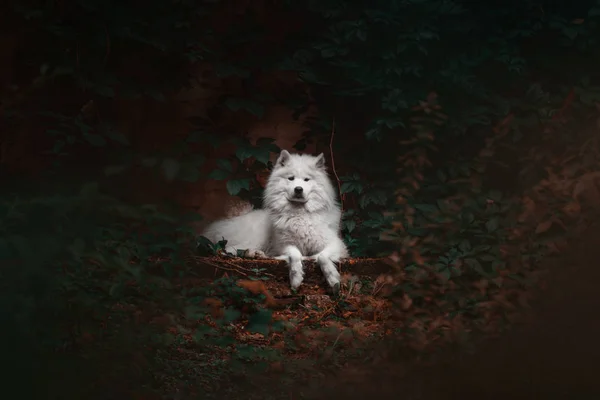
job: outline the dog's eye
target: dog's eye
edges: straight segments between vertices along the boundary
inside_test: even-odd
[[[292,181],[296,178],[292,176],[287,178],[289,179],[288,180]]]
[[[311,179],[308,178],[305,178],[304,181],[307,182]]]

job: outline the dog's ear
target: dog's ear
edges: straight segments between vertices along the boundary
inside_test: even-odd
[[[286,150],[282,150],[276,162],[276,165],[279,166],[284,166],[289,160],[291,156],[289,152]]]
[[[325,158],[323,153],[321,153],[316,157],[316,161],[315,163],[316,167],[321,169],[325,168]]]

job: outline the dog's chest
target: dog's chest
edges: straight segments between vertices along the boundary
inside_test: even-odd
[[[298,247],[303,255],[312,255],[321,251],[327,243],[331,234],[330,229],[322,218],[310,218],[303,216],[292,216],[281,221],[275,226],[277,240],[279,246],[294,245]]]

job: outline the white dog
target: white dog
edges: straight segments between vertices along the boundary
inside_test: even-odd
[[[316,156],[296,154],[283,150],[280,155],[268,180],[263,197],[263,209],[255,210],[239,216],[214,222],[202,234],[213,242],[227,240],[226,250],[234,254],[239,250],[248,250],[248,254],[255,256],[268,256],[286,260],[290,269],[290,285],[295,290],[302,284],[304,277],[302,260],[307,259],[315,260],[320,267],[330,287],[337,293],[340,283],[340,275],[334,263],[338,263],[343,258],[348,257],[348,251],[340,235],[341,210],[336,198],[336,192],[326,172],[324,154]]]

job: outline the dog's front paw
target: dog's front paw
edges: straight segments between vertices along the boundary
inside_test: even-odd
[[[330,268],[324,271],[323,271],[327,282],[330,287],[335,291],[339,291],[339,287],[341,286],[341,276],[337,269],[334,268]]]
[[[304,276],[301,270],[300,271],[296,269],[292,268],[290,268],[290,285],[293,290],[297,290],[301,285],[303,281]]]
[[[263,259],[268,258],[266,254],[262,251],[261,250],[257,250],[247,249],[244,254],[244,258],[250,258]]]

